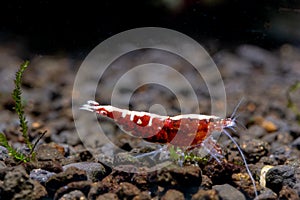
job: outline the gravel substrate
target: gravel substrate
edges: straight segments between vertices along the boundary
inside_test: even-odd
[[[81,62],[61,55],[41,56],[32,55],[31,63],[24,74],[22,90],[29,127],[30,140],[35,141],[41,132],[47,131],[45,136],[39,141],[36,150],[36,161],[27,163],[18,163],[11,158],[4,147],[0,147],[0,199],[62,199],[126,199],[131,200],[164,199],[189,199],[196,200],[205,199],[242,200],[255,198],[253,187],[236,146],[225,137],[221,137],[220,142],[225,160],[219,163],[213,159],[198,163],[193,161],[181,165],[175,162],[165,167],[149,172],[142,172],[136,161],[123,152],[113,152],[113,147],[103,142],[87,128],[86,140],[93,144],[93,149],[87,150],[75,128],[72,110],[72,92],[74,79]],[[287,93],[292,84],[300,80],[300,49],[287,44],[272,51],[251,45],[241,45],[231,50],[221,49],[212,55],[221,73],[225,85],[229,117],[240,100],[244,99],[237,112],[238,120],[242,127],[231,133],[243,151],[255,180],[259,195],[256,199],[299,199],[300,191],[300,127],[295,114],[287,106]],[[18,117],[14,111],[14,103],[10,95],[14,87],[14,74],[22,62],[23,52],[16,46],[0,46],[0,131],[4,133],[12,145],[21,151],[25,151],[24,141],[19,132]],[[151,85],[139,88],[131,99],[130,109],[148,111],[154,103],[163,105],[168,114],[176,114],[180,110],[175,96],[165,88]],[[100,123],[111,142],[126,151],[146,152],[156,147],[125,134],[110,121],[103,119]],[[102,96],[101,103],[109,103],[109,93],[112,89],[110,76],[106,76],[102,82],[102,87],[96,97]],[[197,95],[200,100],[200,110],[204,113],[210,113],[210,100],[200,84]],[[300,111],[300,89],[292,94],[292,98]],[[181,68],[180,72],[192,77],[194,72],[188,68]],[[186,96],[186,110],[194,111]],[[126,95],[126,84],[119,93]],[[269,170],[262,171],[267,165]],[[112,163],[115,167],[111,167],[108,163]]]

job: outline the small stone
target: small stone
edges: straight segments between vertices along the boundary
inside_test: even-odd
[[[192,196],[192,200],[207,200],[205,199],[214,200],[219,200],[218,192],[217,191],[213,189],[214,190],[206,190],[200,189],[197,193]]]
[[[0,161],[0,169],[3,169],[7,167],[5,163],[2,161]]]
[[[211,188],[213,184],[211,179],[207,176],[206,175],[202,175],[202,179],[201,186],[202,188],[207,189]]]
[[[33,169],[30,173],[30,175],[29,175],[31,179],[35,180],[42,184],[45,184],[50,177],[54,175],[55,175],[55,173],[47,171],[48,170],[38,169]]]
[[[4,161],[5,160],[9,157],[8,151],[5,147],[1,146],[0,147],[0,160]]]
[[[170,165],[160,170],[157,175],[157,183],[162,186],[164,187],[165,186],[172,187],[176,189],[182,189],[187,188],[191,189],[191,187],[198,187],[201,183],[202,181],[201,170],[199,167],[190,165],[191,166],[185,166],[181,167],[177,165]]]
[[[76,181],[80,181],[87,180],[87,176],[85,171],[78,169],[74,167],[70,167],[64,171],[54,175],[51,177],[49,179],[46,183],[46,187],[49,193],[50,191],[51,195],[53,193],[58,189],[63,186],[67,185],[69,183]]]
[[[31,128],[34,129],[32,131],[39,129],[44,125],[40,122],[36,121],[31,124]]]
[[[82,151],[79,153],[80,162],[81,161],[89,161],[93,159],[93,156],[90,151],[86,150]]]
[[[293,188],[297,193],[299,197],[300,195],[300,183],[296,183]]]
[[[266,187],[267,187],[273,190],[274,192],[279,193],[283,186],[288,186],[292,188],[295,185],[296,181],[294,168],[290,166],[284,165],[278,165],[280,166],[275,166],[268,171],[266,175]]]
[[[288,199],[299,200],[300,198],[295,190],[294,190],[287,186],[283,186],[283,187],[279,194],[279,199]]]
[[[238,190],[232,186],[228,184],[223,184],[225,185],[217,185],[213,186],[213,190],[214,189],[218,192],[219,196],[222,200],[233,200],[231,199],[238,200],[246,200],[245,196]]]
[[[98,196],[96,200],[118,200],[119,199],[117,195],[114,193],[108,193]]]
[[[118,191],[119,187],[119,185],[114,178],[110,175],[106,177],[102,180],[102,181],[94,183],[91,186],[91,188],[88,195],[88,199],[95,199],[100,195],[110,192],[115,193]]]
[[[37,166],[37,168],[42,168],[40,169],[46,170],[52,172],[59,173],[63,171],[63,169],[60,163],[61,162],[55,161],[38,161]]]
[[[268,132],[273,132],[278,130],[278,126],[271,120],[269,120],[261,116],[256,116],[254,119],[254,121]]]
[[[70,199],[75,200],[87,200],[87,199],[84,194],[81,191],[77,190],[73,190],[75,191],[71,191],[70,193],[65,194],[60,198],[58,199],[61,200],[72,200]]]
[[[72,146],[75,146],[81,143],[81,141],[78,135],[79,134],[74,134],[74,132],[67,130],[63,131],[59,134],[59,141],[55,141],[58,142],[64,142]]]
[[[169,189],[161,198],[161,200],[170,200],[168,199],[177,200],[183,200],[185,199],[183,193],[177,190],[171,189]]]
[[[255,138],[260,138],[265,135],[267,134],[265,133],[267,133],[265,129],[258,125],[255,124],[251,126],[246,130],[246,134],[242,134],[241,137],[245,136],[243,135],[248,135],[255,136]]]
[[[75,190],[79,191],[86,196],[87,196],[92,184],[90,181],[76,181],[78,182],[73,182],[69,183],[66,185],[61,187],[55,192],[54,199],[58,199],[65,195],[66,194],[70,193],[70,191],[74,191]]]
[[[250,178],[249,174],[245,172],[246,173],[236,173],[232,175],[232,179],[233,181],[236,185],[236,187],[245,192],[243,193],[245,194],[249,195],[247,196],[253,198],[255,197],[255,191],[254,186]]]
[[[86,173],[88,177],[88,180],[90,180],[94,182],[99,181],[101,181],[104,177],[106,173],[105,167],[101,164],[100,163],[88,162],[81,162],[77,163],[73,163],[63,166],[63,169],[64,171],[70,167],[75,167],[81,170],[84,170]]]
[[[266,186],[266,174],[270,169],[274,167],[274,166],[269,165],[265,165],[261,170],[260,177],[260,183],[261,187],[265,188]]]
[[[121,184],[120,182],[120,187],[118,191],[117,192],[118,197],[121,199],[132,199],[132,198],[140,193],[140,190],[134,185],[130,183],[126,182],[122,182]]]
[[[53,147],[59,151],[62,155],[65,155],[66,151],[65,153],[65,148],[62,146],[56,143],[49,143],[51,144],[47,144],[52,147]]]
[[[297,139],[292,142],[292,147],[297,148],[299,151],[300,149],[300,137],[297,138]]]
[[[247,157],[250,162],[254,162],[258,160],[262,157],[266,155],[270,151],[270,147],[269,144],[261,140],[257,139],[245,139],[240,142],[240,146],[247,156]]]
[[[151,197],[150,192],[144,191],[140,193],[131,200],[151,200]]]
[[[276,142],[272,144],[271,153],[270,158],[275,160],[280,164],[285,163],[288,158],[291,157],[292,153],[291,147],[286,145],[282,145]]]
[[[257,200],[277,200],[278,198],[277,194],[272,191],[272,190],[268,188],[264,188],[264,189],[260,191],[260,194],[254,199]]]
[[[273,132],[278,130],[278,128],[272,121],[264,120],[261,125],[267,132]]]
[[[51,145],[47,144],[43,144],[39,146],[38,145],[36,152],[36,159],[39,161],[57,161],[62,162],[60,161],[64,160],[64,152],[62,152],[64,148],[58,148],[58,146]]]
[[[3,182],[3,191],[1,194],[1,198],[6,199],[30,199],[34,200],[41,199],[47,196],[47,192],[43,186],[41,184],[34,180],[30,179],[24,168],[21,166],[16,166],[12,171],[8,171],[5,176]]]

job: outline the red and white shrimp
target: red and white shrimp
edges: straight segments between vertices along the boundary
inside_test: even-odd
[[[192,114],[180,115],[171,117],[169,116],[162,116],[146,112],[140,112],[117,108],[110,105],[101,105],[97,102],[90,100],[80,108],[93,112],[105,117],[111,118],[124,132],[136,137],[140,137],[149,142],[164,144],[169,144],[190,149],[198,147],[204,147],[207,152],[219,162],[219,158],[222,157],[221,150],[212,136],[212,132],[221,132],[228,136],[229,138],[237,147],[245,164],[246,169],[250,177],[254,187],[255,194],[257,197],[257,191],[254,179],[249,169],[244,155],[241,149],[237,143],[225,129],[228,128],[233,128],[236,124],[234,118],[226,118],[224,119],[216,116]]]

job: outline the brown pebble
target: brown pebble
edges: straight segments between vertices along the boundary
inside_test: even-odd
[[[180,191],[172,189],[168,190],[165,194],[165,195],[162,196],[161,200],[183,200],[185,199],[183,193],[180,192]]]
[[[197,193],[192,196],[192,200],[203,200],[207,199],[214,200],[219,200],[219,197],[217,191],[213,189],[211,190],[206,190],[200,189]]]
[[[273,122],[266,120],[264,120],[261,125],[267,132],[273,132],[277,130],[278,130],[278,128]]]
[[[131,200],[151,200],[151,197],[149,193],[150,192],[144,191],[140,193]]]
[[[283,187],[279,194],[279,199],[288,199],[299,200],[300,198],[296,192],[296,191],[287,186],[283,186]]]
[[[120,182],[120,188],[117,192],[117,193],[119,197],[119,198],[124,199],[124,198],[126,199],[130,199],[139,194],[140,192],[140,190],[134,185],[130,183],[126,182],[122,182],[121,184]]]
[[[108,193],[98,196],[96,200],[118,200],[119,199],[117,195],[114,193]]]
[[[38,122],[33,122],[31,125],[32,129],[33,129],[35,130],[40,128],[44,125],[42,123]]]
[[[272,121],[267,120],[261,116],[256,116],[254,119],[255,123],[259,125],[263,128],[268,132],[273,132],[277,130],[278,130],[277,124],[276,126]]]

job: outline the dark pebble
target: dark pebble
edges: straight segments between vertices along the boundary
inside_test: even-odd
[[[219,196],[222,200],[246,200],[245,196],[238,190],[232,186],[228,184],[223,184],[225,185],[216,185],[211,188],[215,189],[218,192]]]
[[[78,190],[73,190],[75,191],[71,191],[70,193],[65,194],[60,198],[58,199],[61,200],[87,200],[87,199],[84,194],[80,191]]]
[[[139,189],[143,191],[146,190],[155,190],[157,188],[157,184],[150,181],[148,180],[152,180],[152,176],[156,173],[154,172],[150,172],[148,173],[134,173],[133,177],[131,178],[134,183]]]
[[[206,175],[202,175],[202,179],[201,186],[203,189],[210,189],[213,184],[211,179],[207,176]]]
[[[80,152],[79,155],[80,161],[84,162],[85,161],[91,161],[93,158],[93,156],[90,151],[86,150],[84,150]]]
[[[290,135],[294,137],[292,138],[296,138],[300,137],[300,129],[299,125],[296,125],[292,124],[290,128]]]
[[[299,151],[300,149],[300,137],[297,138],[297,139],[292,142],[292,147],[297,148]]]
[[[58,173],[63,171],[63,169],[60,163],[61,162],[55,161],[39,161],[37,164],[37,168],[42,168],[40,169],[46,170],[52,172]]]
[[[92,182],[88,181],[78,181],[76,182],[72,182],[66,185],[61,187],[55,192],[54,199],[59,199],[66,194],[70,193],[70,192],[75,190],[79,191],[86,196],[87,196],[90,190]]]
[[[0,160],[4,161],[5,160],[9,157],[8,152],[6,148],[2,146],[0,146]]]
[[[254,199],[257,200],[277,200],[278,198],[277,194],[272,191],[271,189],[265,188],[264,190],[260,191],[260,194]]]
[[[160,170],[157,175],[157,183],[162,186],[164,187],[165,186],[181,190],[181,189],[185,189],[187,188],[192,189],[192,187],[197,188],[201,184],[202,180],[201,171],[199,167],[195,166],[185,166],[181,167],[177,165],[170,165]]]
[[[214,190],[206,190],[200,189],[197,193],[192,196],[192,200],[208,200],[206,199],[213,200],[219,200],[218,192],[217,191],[213,189]]]
[[[94,182],[99,181],[100,181],[103,179],[106,174],[106,172],[105,168],[102,164],[98,163],[90,162],[82,162],[78,163],[73,163],[63,166],[63,169],[64,171],[70,167],[75,167],[86,172],[89,181],[90,180]]]
[[[97,182],[92,185],[88,195],[88,199],[96,199],[98,196],[109,192],[116,193],[118,188],[118,184],[114,178],[109,175],[110,176],[105,177],[101,182]]]
[[[67,185],[69,183],[76,181],[80,181],[87,180],[87,176],[85,171],[83,170],[78,169],[74,167],[70,167],[64,171],[54,175],[51,177],[49,179],[46,183],[46,187],[48,191],[51,195],[52,194],[58,189],[63,186]]]
[[[29,175],[31,179],[35,180],[42,184],[45,184],[50,177],[54,175],[55,175],[55,173],[47,171],[48,170],[38,169],[33,169],[30,173],[30,175]]]
[[[177,190],[171,189],[167,191],[161,198],[161,200],[171,200],[169,199],[176,200],[183,200],[185,199],[183,193]]]
[[[130,183],[126,182],[121,182],[119,186],[119,190],[117,192],[118,197],[121,199],[132,199],[132,198],[140,193],[140,190],[134,185]]]
[[[240,146],[245,153],[247,157],[250,162],[255,162],[259,160],[262,157],[266,155],[267,155],[270,150],[270,148],[269,144],[261,140],[257,139],[245,139],[247,140],[243,140],[240,142]]]
[[[289,157],[291,157],[291,149],[290,147],[285,145],[281,145],[280,143],[273,143],[272,145],[270,158],[275,160],[280,164],[284,164]]]
[[[1,194],[1,198],[6,199],[33,199],[31,200],[41,199],[47,196],[47,192],[43,186],[41,184],[34,180],[30,179],[24,168],[21,166],[16,166],[12,171],[8,171],[5,176],[3,182],[2,188],[0,188],[0,192],[2,190]]]
[[[272,168],[267,172],[266,177],[266,187],[267,187],[273,190],[274,192],[279,193],[283,186],[288,186],[292,188],[295,184],[296,183],[295,172],[294,168],[290,166],[284,165],[280,165]]]

